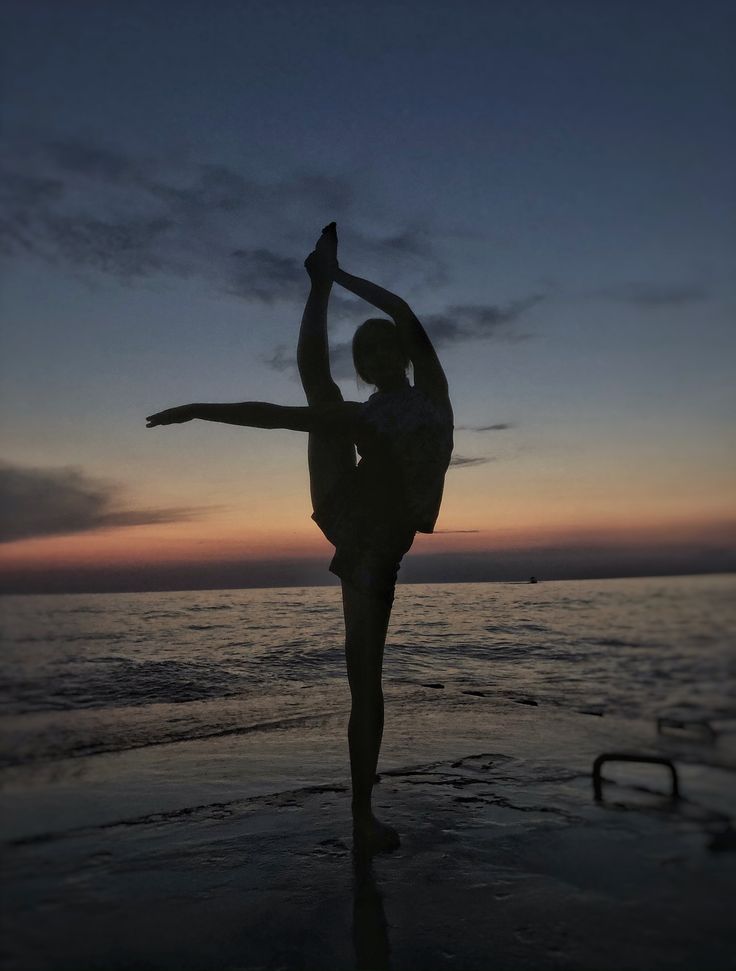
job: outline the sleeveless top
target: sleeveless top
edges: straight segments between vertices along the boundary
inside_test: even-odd
[[[453,446],[452,409],[444,408],[408,384],[395,391],[376,392],[362,405],[351,436],[360,456],[360,461],[336,486],[314,511],[312,517],[327,538],[338,550],[357,549],[372,549],[399,559],[410,546],[416,532],[432,533],[439,511],[446,472],[449,465]]]
[[[436,403],[418,389],[407,384],[398,390],[374,393],[362,407],[354,441],[361,459],[356,469],[358,496],[380,512],[382,494],[387,495],[385,504],[393,507],[389,519],[398,519],[415,531],[431,533],[438,517],[446,473],[453,449],[453,428],[451,411]]]

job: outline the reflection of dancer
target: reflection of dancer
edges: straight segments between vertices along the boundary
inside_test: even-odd
[[[366,859],[362,854],[358,853],[353,856],[353,919],[352,934],[356,963],[356,971],[387,971],[390,966],[390,944],[383,900],[383,896],[376,883],[370,858]]]
[[[382,736],[384,715],[381,675],[384,646],[400,561],[411,546],[416,532],[432,532],[438,514],[444,479],[452,448],[452,412],[445,375],[425,330],[404,300],[372,283],[344,272],[338,265],[336,226],[331,222],[304,263],[312,283],[302,320],[296,357],[308,406],[290,407],[258,402],[227,404],[189,404],[149,416],[147,427],[185,422],[195,418],[263,428],[286,428],[309,432],[308,456],[313,517],[336,551],[329,569],[341,578],[346,635],[346,655],[352,707],[348,731],[353,792],[354,835],[357,843],[372,852],[396,848],[400,840],[394,829],[378,821],[371,811],[371,797]],[[345,402],[330,372],[327,333],[327,306],[334,281],[392,317],[366,320],[353,338],[353,358],[358,375],[377,389],[367,403]],[[412,363],[415,383],[410,385],[405,371]],[[356,467],[355,444],[362,458]]]

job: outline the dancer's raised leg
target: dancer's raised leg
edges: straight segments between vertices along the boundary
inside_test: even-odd
[[[311,287],[302,318],[297,349],[297,361],[300,376],[309,406],[343,401],[342,394],[330,372],[327,326],[327,311],[332,284],[331,267],[336,261],[337,240],[335,223],[324,228],[315,250],[305,262],[311,281]],[[309,435],[308,450],[310,485],[313,507],[317,508],[346,474],[354,468],[356,459],[353,444],[348,435],[315,432]]]

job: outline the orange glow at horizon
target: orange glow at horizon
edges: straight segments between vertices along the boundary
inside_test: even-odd
[[[0,546],[0,572],[70,569],[99,566],[154,566],[294,559],[331,556],[332,548],[313,523],[308,521],[270,526],[238,523],[234,520],[228,523],[204,521],[126,527],[22,540]],[[534,522],[506,510],[493,527],[477,528],[458,521],[441,520],[434,535],[418,534],[413,549],[415,553],[475,553],[531,549],[542,547],[577,548],[585,546],[639,547],[643,546],[666,547],[676,543],[712,546],[726,543],[736,535],[736,518],[723,516],[702,517],[662,515],[655,520],[650,514],[579,516],[567,520],[549,510],[545,518],[537,508]]]

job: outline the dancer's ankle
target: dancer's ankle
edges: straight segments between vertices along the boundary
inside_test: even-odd
[[[370,822],[373,818],[373,814],[370,802],[361,801],[357,802],[354,799],[351,806],[353,819],[355,823]]]

